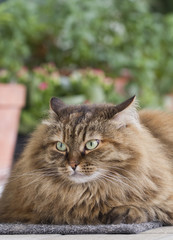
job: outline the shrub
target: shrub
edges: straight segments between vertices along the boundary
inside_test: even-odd
[[[156,106],[161,104],[161,96],[172,90],[172,80],[173,74],[172,61],[173,47],[172,43],[173,25],[173,15],[163,15],[150,12],[150,4],[151,0],[129,0],[125,1],[119,0],[89,0],[85,1],[77,0],[51,0],[47,1],[37,0],[23,1],[25,0],[9,0],[0,4],[0,32],[2,41],[0,41],[0,64],[1,68],[10,69],[11,73],[15,73],[20,66],[24,64],[31,68],[44,62],[55,62],[59,69],[67,71],[72,71],[78,68],[84,68],[89,67],[103,69],[109,76],[118,76],[123,68],[129,69],[131,73],[132,84],[129,86],[128,91],[130,95],[137,94],[141,100],[141,106]]]

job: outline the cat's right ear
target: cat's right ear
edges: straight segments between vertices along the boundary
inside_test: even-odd
[[[120,128],[125,127],[130,124],[132,124],[136,126],[138,128],[140,128],[140,125],[139,116],[136,109],[138,106],[135,95],[129,99],[118,105],[117,105],[114,107],[115,113],[112,119],[115,121],[118,130],[118,128]]]
[[[59,110],[65,107],[66,105],[63,101],[58,98],[54,97],[52,97],[50,101],[50,109],[52,109],[57,115],[59,111]]]

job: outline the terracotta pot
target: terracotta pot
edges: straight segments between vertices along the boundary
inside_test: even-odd
[[[5,181],[10,171],[12,164],[14,150],[17,136],[18,128],[20,118],[20,114],[22,107],[25,105],[26,87],[20,84],[4,84],[0,83],[0,183],[2,184],[3,181]]]

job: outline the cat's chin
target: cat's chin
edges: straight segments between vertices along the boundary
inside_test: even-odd
[[[99,177],[100,173],[98,172],[93,173],[92,175],[88,176],[75,172],[70,176],[69,175],[69,179],[74,182],[77,183],[77,184],[90,182],[95,180]]]

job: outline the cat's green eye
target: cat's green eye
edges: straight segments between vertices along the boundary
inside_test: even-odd
[[[86,150],[92,150],[96,148],[99,144],[99,140],[95,139],[97,140],[91,140],[87,142],[85,146]]]
[[[63,143],[59,141],[56,143],[56,146],[57,150],[64,152],[68,149],[67,148],[66,144]]]

